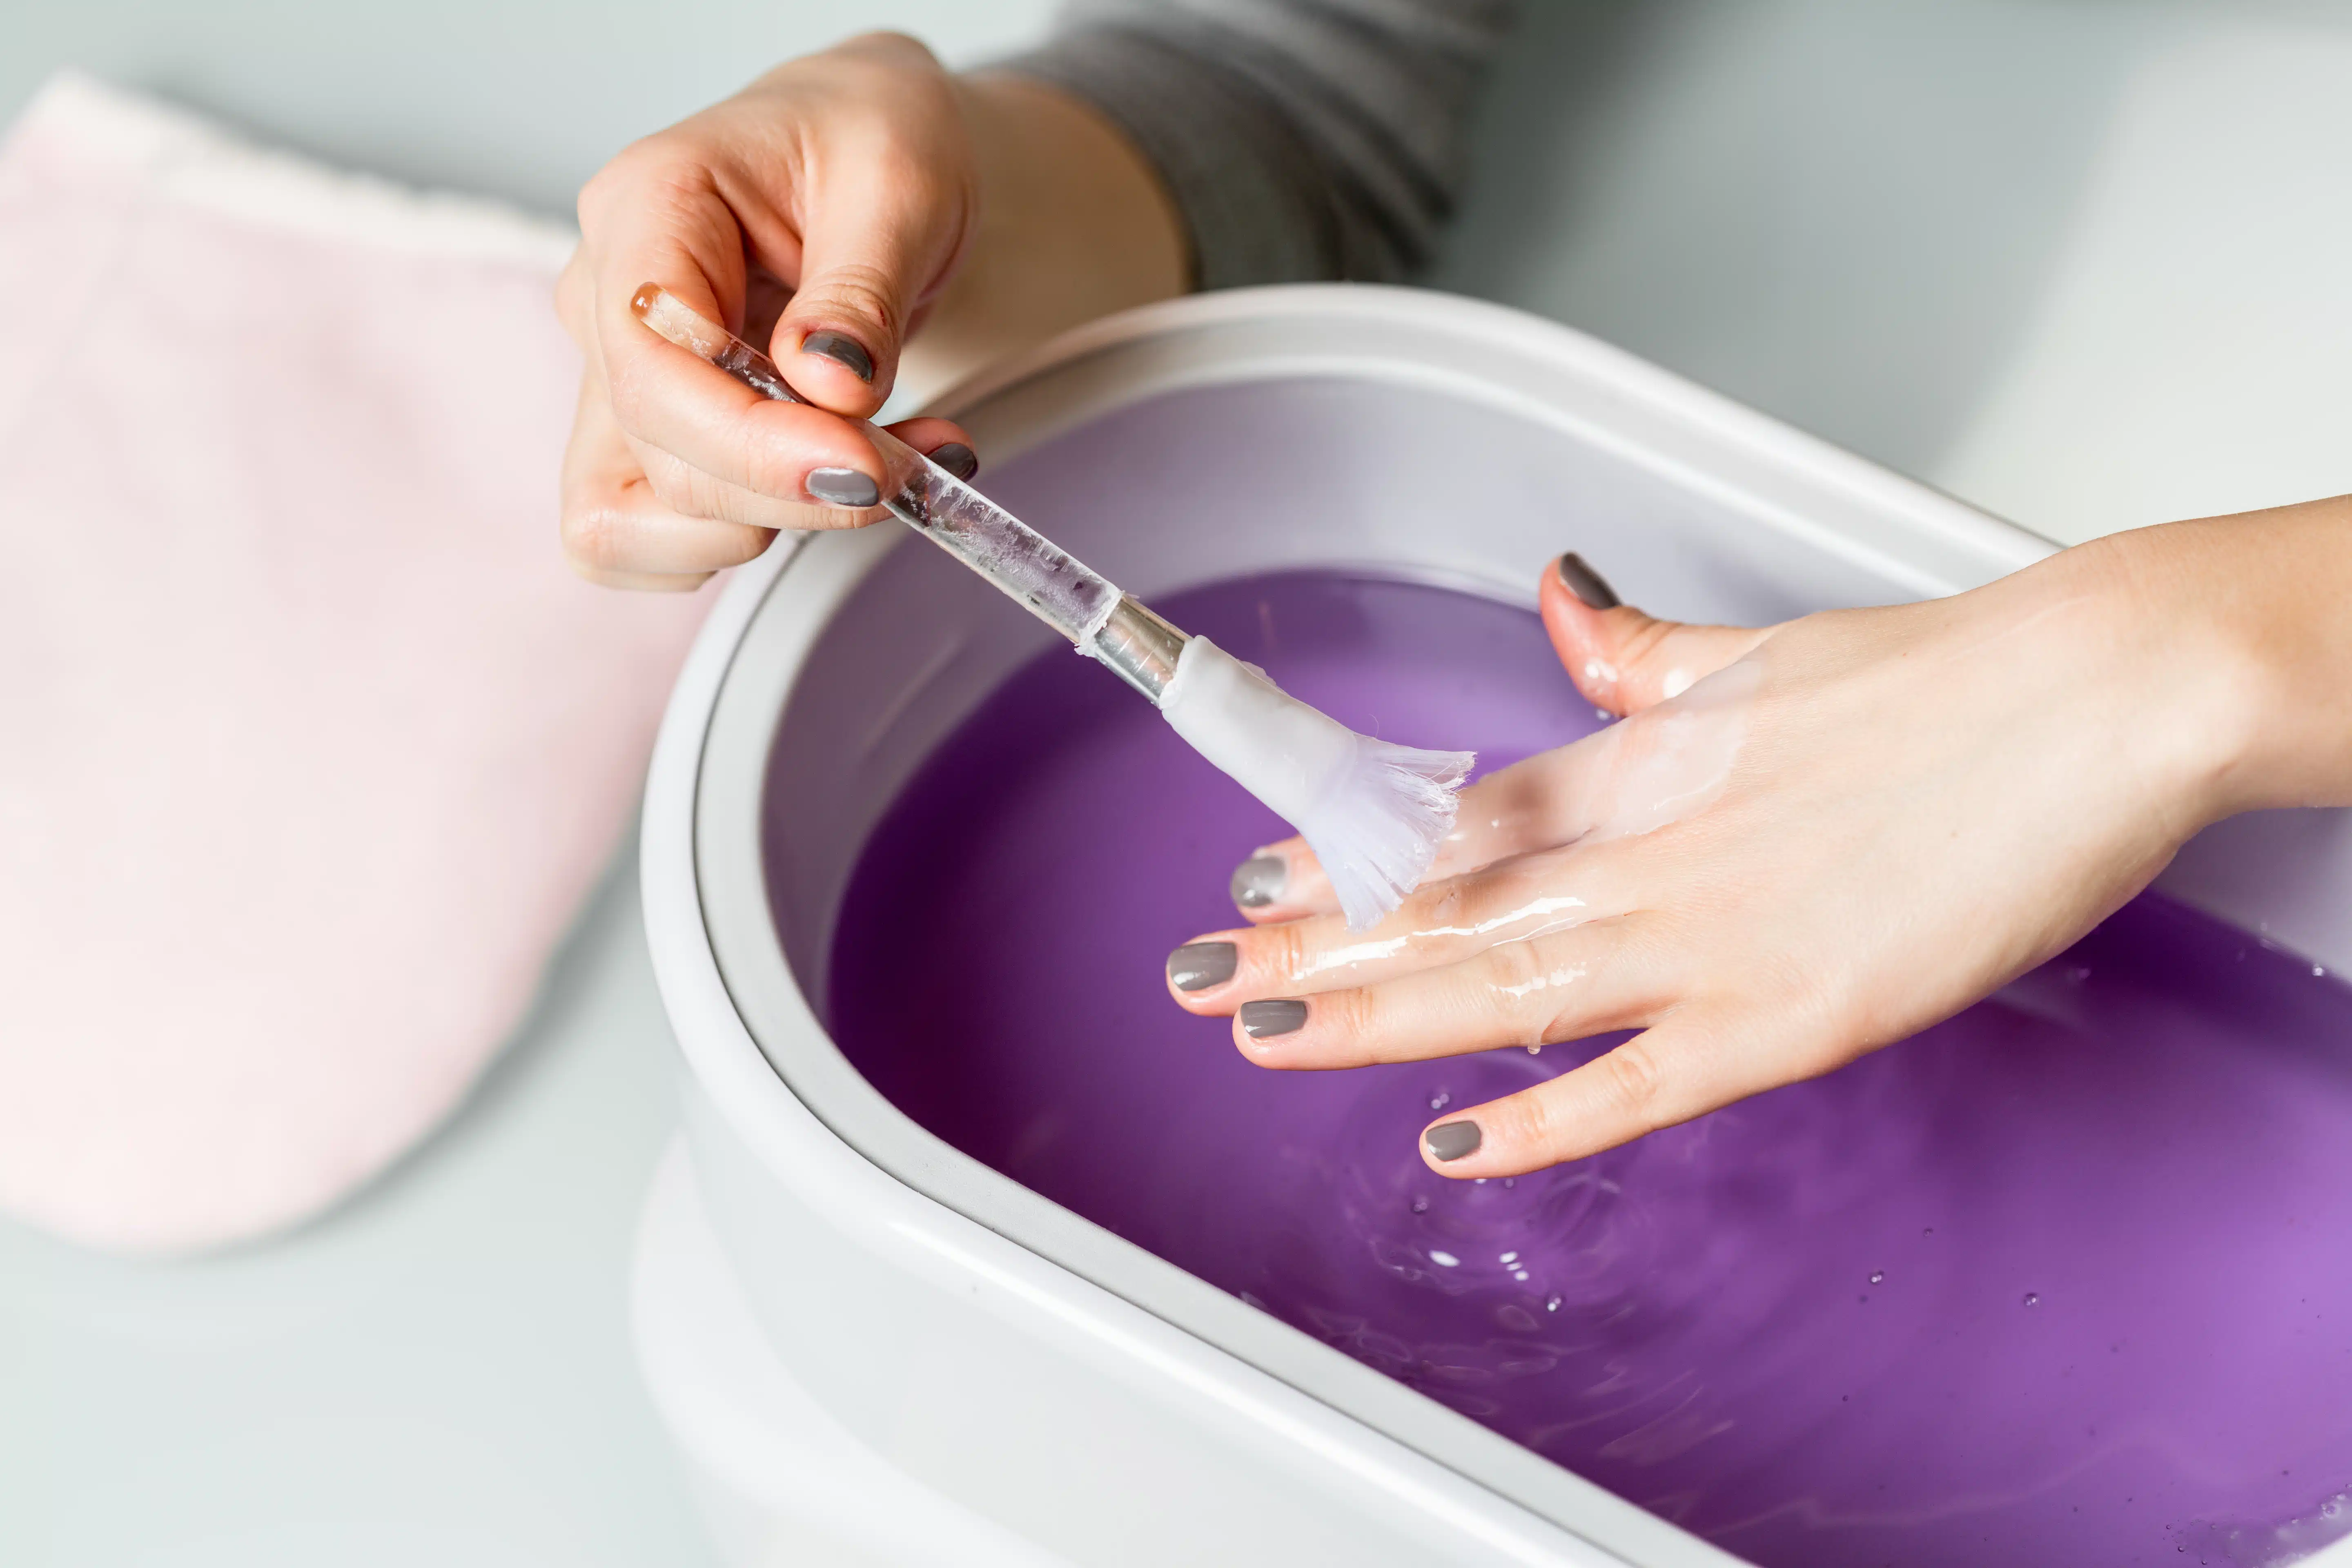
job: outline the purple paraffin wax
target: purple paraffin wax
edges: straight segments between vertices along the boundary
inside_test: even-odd
[[[1098,668],[1058,651],[1024,667],[929,760],[877,828],[844,902],[829,988],[839,1045],[884,1095],[947,1142],[1052,1199],[1580,1474],[1768,1568],[2284,1562],[2339,1533],[2352,1450],[2352,991],[2243,933],[2157,896],[2139,899],[2062,957],[1947,1024],[1817,1081],[1781,1089],[1601,1156],[1507,1183],[1455,1184],[1427,1173],[1412,1145],[1434,1109],[1472,1104],[1563,1072],[1595,1048],[1562,1047],[1323,1074],[1265,1072],[1165,997],[1161,967],[1172,945],[1234,921],[1223,884],[1240,857],[1286,831]],[[1477,749],[1487,769],[1595,729],[1530,614],[1450,590],[1303,573],[1229,583],[1170,599],[1163,609],[1356,729],[1419,745]]]

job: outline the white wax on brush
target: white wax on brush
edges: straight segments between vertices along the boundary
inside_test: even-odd
[[[1203,637],[1188,640],[1160,704],[1164,718],[1186,742],[1299,831],[1328,875],[1350,929],[1366,929],[1391,910],[1421,879],[1454,819],[1457,792],[1475,757],[1471,752],[1420,751],[1362,736],[1280,689],[1264,672],[1228,655]]]

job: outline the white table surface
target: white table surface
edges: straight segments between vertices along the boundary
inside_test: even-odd
[[[1486,107],[1475,191],[1435,282],[1554,315],[2057,537],[2352,489],[2352,5],[1986,0],[1675,0],[1636,6],[1547,0]],[[655,1156],[672,1123],[671,1064],[625,853],[551,972],[536,1014],[454,1122],[354,1202],[293,1237],[194,1263],[132,1263],[89,1256],[0,1221],[0,1563],[15,1565],[698,1564],[710,1556],[629,1360],[623,1296],[631,1232]],[[5,0],[0,15],[0,116],[65,64],[161,93],[336,162],[557,210],[608,153],[784,57],[859,26],[907,26],[963,61],[1016,44],[1044,26],[1043,0],[825,6],[812,0],[694,0],[670,5],[432,0],[390,5]]]

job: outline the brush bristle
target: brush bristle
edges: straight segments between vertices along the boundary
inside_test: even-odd
[[[1349,929],[1366,930],[1394,910],[1428,870],[1439,844],[1454,826],[1459,790],[1475,761],[1475,752],[1419,750],[1357,735],[1355,764],[1330,785],[1299,827],[1329,878]]]
[[[1298,829],[1327,870],[1350,929],[1365,929],[1393,910],[1425,873],[1456,815],[1456,793],[1475,759],[1472,752],[1416,750],[1359,734],[1276,686],[1265,672],[1233,658],[1201,636],[1184,644],[1175,673],[1160,700],[1163,718],[1198,752]]]

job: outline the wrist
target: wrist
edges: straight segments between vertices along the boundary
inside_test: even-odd
[[[2212,615],[2246,673],[2246,743],[2231,783],[2231,810],[2352,805],[2352,496],[2177,525],[2185,552],[2193,552],[2213,603]]]
[[[2112,611],[2109,634],[2160,672],[2161,687],[2147,711],[2155,750],[2197,826],[2252,809],[2352,804],[2352,498],[2134,531],[2067,552],[2099,579]]]

